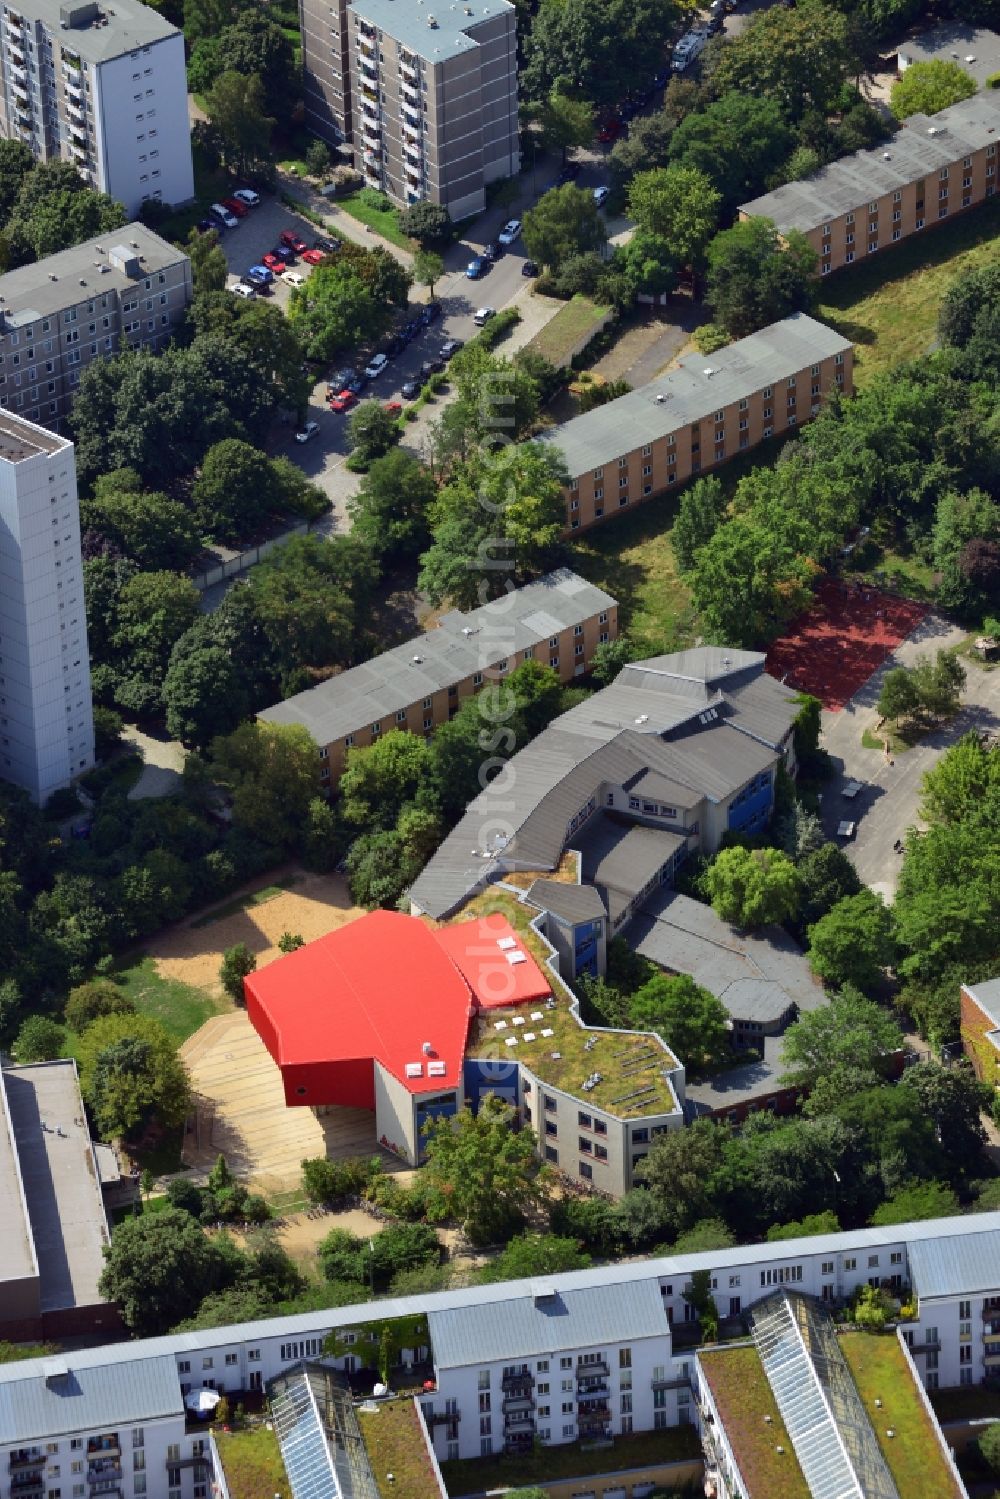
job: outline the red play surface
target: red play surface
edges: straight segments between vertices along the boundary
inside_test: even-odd
[[[772,644],[767,655],[767,673],[819,698],[827,709],[838,712],[871,675],[882,665],[888,653],[901,643],[923,619],[928,611],[918,603],[885,595],[869,588],[826,579],[816,590],[816,606],[793,622],[787,633]]]
[[[434,935],[471,987],[478,1009],[492,1009],[547,999],[552,991],[544,974],[511,925],[501,913],[490,914],[437,929]]]

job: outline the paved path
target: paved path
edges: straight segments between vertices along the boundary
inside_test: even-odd
[[[863,881],[891,900],[895,893],[900,860],[892,845],[918,823],[923,775],[947,748],[972,729],[1000,731],[1000,671],[988,671],[962,658],[968,675],[961,710],[955,719],[888,763],[882,751],[863,748],[861,740],[864,728],[874,728],[878,715],[876,705],[885,673],[896,666],[911,666],[917,656],[960,643],[965,633],[933,613],[900,645],[839,713],[822,713],[822,745],[834,759],[837,774],[823,792],[824,825],[828,836],[834,837],[841,817],[857,820],[856,838],[844,847]],[[855,802],[845,802],[840,794],[845,779],[860,779],[866,787]]]
[[[142,731],[135,725],[125,725],[123,742],[137,751],[144,759],[144,767],[137,783],[128,793],[128,799],[137,800],[174,794],[180,789],[186,752],[181,744],[163,737],[154,737]]]

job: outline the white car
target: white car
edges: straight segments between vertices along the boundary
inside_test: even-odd
[[[599,186],[593,190],[593,196],[595,204],[600,208],[606,201],[610,194],[610,189],[606,186]]]
[[[219,203],[212,203],[210,210],[211,214],[221,221],[227,229],[233,229],[239,226],[239,218],[223,205]]]
[[[482,327],[491,319],[495,316],[495,309],[487,306],[477,310],[474,315],[474,323],[478,326]]]
[[[281,280],[293,287],[299,287],[305,284],[305,278],[300,272],[293,270],[285,270],[281,275]]]
[[[249,207],[255,207],[259,205],[260,199],[258,194],[254,191],[250,189],[241,188],[234,191],[232,196]]]
[[[236,295],[244,299],[255,299],[257,294],[255,288],[249,284],[244,282],[239,282],[231,288],[232,292]]]
[[[498,240],[501,245],[508,246],[512,245],[520,235],[521,229],[521,221],[514,219],[507,222],[498,235]]]
[[[376,379],[386,368],[388,363],[388,357],[384,354],[380,353],[375,355],[366,367],[364,372],[366,377],[370,380]]]
[[[295,440],[299,443],[305,443],[312,439],[319,431],[319,424],[314,420],[309,420],[300,428],[295,431]]]

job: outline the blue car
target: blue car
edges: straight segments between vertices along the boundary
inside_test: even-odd
[[[476,257],[469,262],[467,267],[466,274],[469,279],[480,279],[488,268],[488,263],[482,257]]]
[[[273,273],[268,267],[258,264],[251,267],[246,275],[246,279],[252,282],[258,282],[264,285],[268,285],[272,283],[274,279]]]

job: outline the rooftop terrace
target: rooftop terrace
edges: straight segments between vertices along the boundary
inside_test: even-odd
[[[358,1421],[380,1496],[386,1499],[430,1499],[437,1491],[437,1481],[426,1448],[420,1422],[412,1399],[402,1398],[383,1403],[371,1410],[357,1409]]]
[[[634,1118],[658,1112],[671,1112],[680,1106],[668,1074],[680,1064],[661,1040],[649,1033],[598,1030],[582,1025],[574,1013],[571,992],[558,981],[548,964],[552,951],[531,925],[538,908],[521,902],[515,892],[498,885],[492,886],[466,904],[458,915],[460,920],[495,912],[504,914],[546,973],[552,975],[554,1008],[542,1008],[543,1018],[533,1024],[529,1019],[514,1032],[511,1022],[516,1014],[521,1019],[524,1009],[496,1009],[473,1020],[466,1053],[471,1056],[490,1054],[526,1065],[540,1080],[577,1096],[584,1080],[599,1072],[603,1079],[584,1095],[598,1108],[619,1117]],[[506,1040],[516,1035],[518,1045],[507,1048]],[[507,1021],[504,1029],[496,1030],[498,1021]]]

